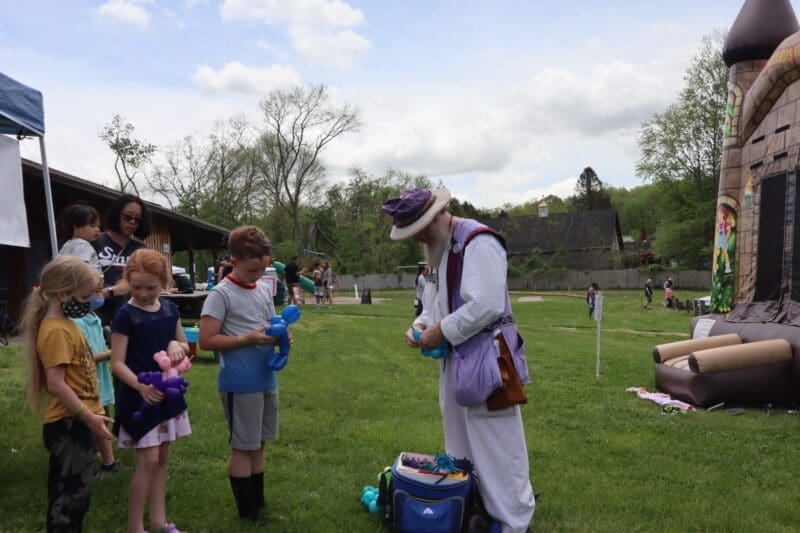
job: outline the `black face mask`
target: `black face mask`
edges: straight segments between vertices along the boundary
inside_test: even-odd
[[[73,298],[71,300],[65,303],[61,303],[62,310],[66,317],[71,318],[80,318],[88,314],[91,308],[91,301],[84,302],[80,302]]]

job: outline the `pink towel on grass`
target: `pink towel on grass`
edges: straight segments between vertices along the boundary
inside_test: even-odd
[[[633,387],[625,389],[628,392],[635,392],[639,398],[652,401],[659,405],[669,405],[685,411],[694,411],[695,407],[687,403],[674,399],[668,394],[664,393],[648,392],[645,387]]]

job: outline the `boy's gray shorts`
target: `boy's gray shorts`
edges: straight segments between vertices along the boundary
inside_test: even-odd
[[[279,419],[279,403],[278,388],[268,390],[249,393],[235,393],[220,391],[221,398],[229,430],[229,443],[232,449],[251,451],[260,449],[263,441],[277,439]]]

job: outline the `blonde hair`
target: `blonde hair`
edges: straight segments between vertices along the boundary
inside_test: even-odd
[[[153,275],[158,277],[162,284],[162,287],[167,287],[170,281],[169,270],[169,266],[164,255],[154,250],[142,248],[135,251],[129,258],[124,271],[124,279],[130,283],[130,274],[133,272],[142,272]]]
[[[70,295],[80,291],[96,287],[99,274],[76,256],[59,256],[44,267],[41,274],[40,287],[35,288],[26,302],[23,310],[21,324],[28,337],[27,358],[29,367],[27,389],[28,402],[35,415],[39,416],[42,395],[46,388],[46,378],[45,371],[37,350],[37,339],[40,326],[46,314],[50,298],[62,295]]]

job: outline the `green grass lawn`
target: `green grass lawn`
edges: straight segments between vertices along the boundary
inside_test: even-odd
[[[685,531],[689,530],[786,531],[800,527],[800,506],[793,504],[800,464],[795,456],[800,418],[777,409],[771,416],[757,408],[735,417],[719,411],[664,415],[659,407],[624,391],[629,386],[653,387],[652,345],[688,338],[689,313],[642,309],[639,291],[607,291],[602,336],[602,380],[595,381],[595,322],[588,320],[583,294],[543,294],[543,302],[514,303],[514,312],[525,340],[533,383],[527,387],[530,402],[523,410],[534,488],[544,494],[533,521],[536,530],[605,531]],[[362,509],[359,500],[363,485],[375,485],[377,473],[403,451],[434,453],[444,448],[437,401],[437,364],[406,347],[401,338],[413,315],[411,291],[373,293],[374,305],[342,305],[323,310],[304,305],[302,320],[292,327],[295,342],[289,365],[280,373],[281,417],[279,440],[267,445],[265,481],[272,531],[380,531],[380,520]],[[216,389],[216,365],[202,352],[190,373],[189,410],[194,434],[173,444],[169,465],[168,518],[189,531],[248,531],[236,517],[227,475],[227,433]],[[0,531],[35,531],[43,528],[47,455],[41,443],[41,425],[24,406],[24,367],[22,347],[0,348]],[[85,525],[87,531],[123,531],[130,469],[97,482]],[[134,463],[133,453],[118,453],[127,466]],[[681,299],[700,295],[681,291]]]

